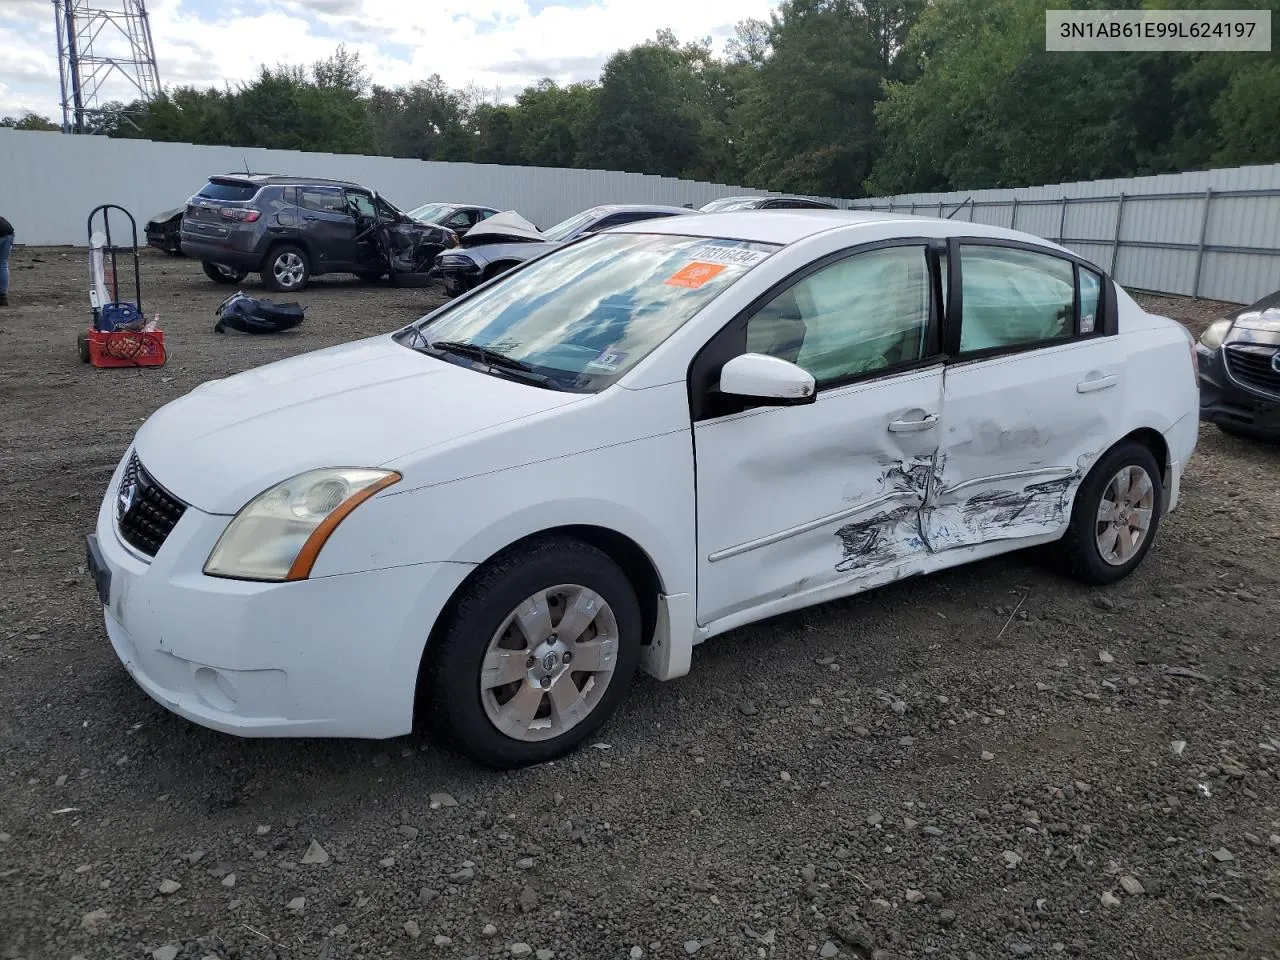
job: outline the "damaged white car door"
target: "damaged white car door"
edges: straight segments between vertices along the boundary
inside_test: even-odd
[[[1098,454],[1121,433],[1124,358],[1098,273],[1071,259],[1015,241],[952,239],[948,257],[948,323],[944,346],[951,359],[946,371],[935,485],[922,516],[922,531],[934,551],[1012,538],[1049,538],[1059,536],[1069,523],[1073,494]]]
[[[835,588],[846,593],[861,578],[926,552],[918,524],[939,440],[944,365],[938,351],[937,262],[924,239],[871,244],[826,257],[785,280],[722,329],[695,358],[690,379],[697,471],[698,621],[703,624],[788,597]],[[815,377],[817,398],[809,405],[772,407],[718,393],[714,377],[726,361],[743,353],[765,354],[794,363]]]

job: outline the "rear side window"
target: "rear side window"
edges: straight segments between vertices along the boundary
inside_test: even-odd
[[[1055,340],[1073,335],[1075,331],[1075,270],[1071,262],[1049,255],[1013,248],[961,244],[960,249],[962,288],[961,354]]]
[[[222,201],[247,201],[252,199],[258,191],[257,186],[250,184],[215,182],[209,182],[198,192],[198,196],[208,199]]]
[[[346,205],[343,191],[337,188],[299,185],[297,189],[297,200],[298,206],[312,210],[337,214],[349,215]]]

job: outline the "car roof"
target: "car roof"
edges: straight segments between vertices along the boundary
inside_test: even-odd
[[[308,184],[328,186],[352,187],[364,190],[369,189],[353,181],[336,180],[321,178],[284,175],[248,173],[243,174],[232,173],[208,177],[210,182],[221,182],[230,181],[260,185],[291,185]]]
[[[800,195],[782,194],[769,194],[765,195],[750,195],[718,197],[708,203],[751,201],[755,201],[761,203],[772,200],[797,200],[818,203],[828,203],[828,201],[815,200],[814,198]]]
[[[683,214],[692,214],[698,212],[688,208],[670,205],[630,203],[620,203],[616,204],[600,204],[587,209],[597,210],[608,213],[627,211]]]
[[[931,224],[931,234],[935,236],[938,223],[952,227],[943,234],[998,238],[1038,243],[1052,249],[1065,249],[1050,241],[1019,231],[967,221],[954,221],[941,218],[871,211],[851,211],[811,208],[776,210],[764,218],[751,210],[726,212],[696,213],[694,219],[644,221],[613,228],[616,233],[654,233],[697,236],[787,245],[833,229],[868,227],[890,223],[900,223],[904,236],[910,235],[910,223]]]

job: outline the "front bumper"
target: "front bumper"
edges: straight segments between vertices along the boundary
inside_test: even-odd
[[[1272,397],[1242,386],[1230,376],[1225,367],[1222,350],[1210,350],[1199,343],[1196,348],[1200,391],[1200,420],[1262,438],[1280,438],[1280,397]]]
[[[114,520],[114,495],[121,471],[117,469],[102,505],[89,550],[97,581],[105,585],[104,620],[114,650],[139,687],[167,709],[199,725],[242,736],[314,736],[388,738],[411,731],[418,669],[427,636],[439,612],[472,567],[466,564],[428,563],[286,583],[257,583],[204,576],[201,570],[211,548],[231,518],[205,514],[189,506],[151,562],[121,541]]]

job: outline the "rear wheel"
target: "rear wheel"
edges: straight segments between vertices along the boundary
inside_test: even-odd
[[[305,252],[295,245],[283,245],[274,249],[268,254],[261,273],[264,284],[273,291],[288,293],[297,292],[305,288],[309,279],[309,265]]]
[[[1070,574],[1086,583],[1101,585],[1117,582],[1130,574],[1141,563],[1157,534],[1163,497],[1160,468],[1151,451],[1139,443],[1128,441],[1116,446],[1101,458],[1082,484],[1076,496],[1070,526],[1062,544],[1063,556]]]
[[[642,630],[639,603],[625,574],[604,552],[575,540],[558,537],[518,548],[490,563],[464,590],[442,632],[433,639],[428,695],[443,733],[463,751],[486,766],[509,769],[549,760],[570,750],[592,735],[612,714],[626,694],[638,663]]]
[[[211,262],[205,260],[202,264],[203,271],[208,278],[217,284],[230,285],[240,283],[247,275],[248,271]]]

